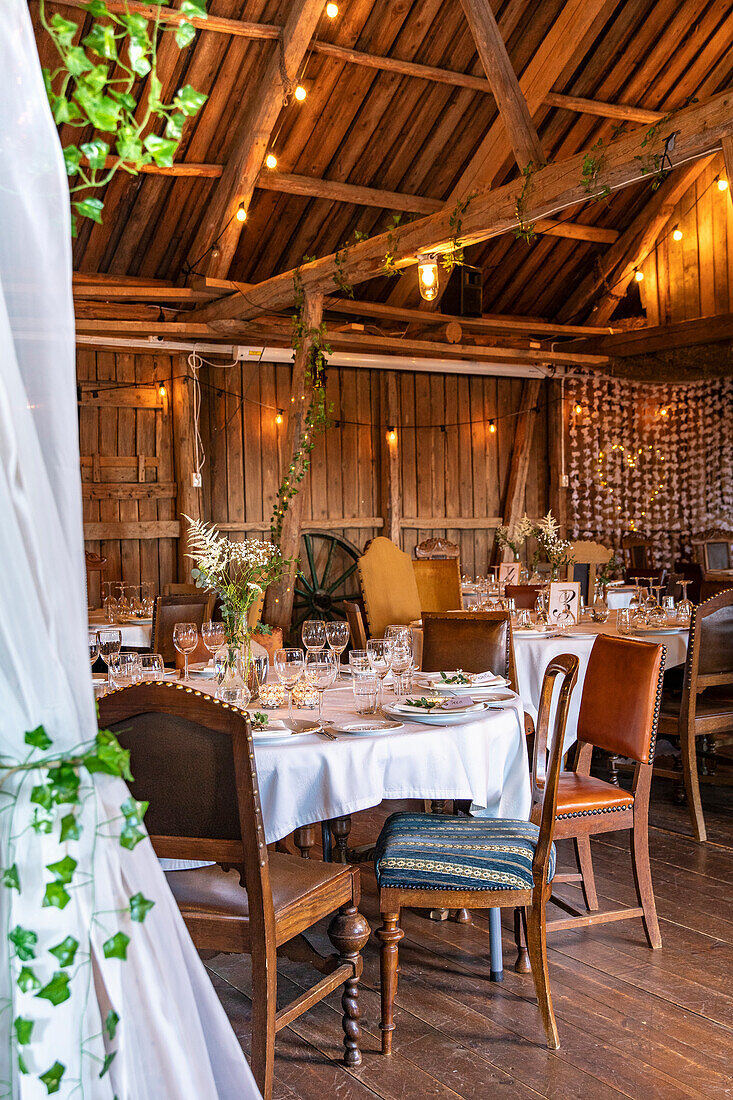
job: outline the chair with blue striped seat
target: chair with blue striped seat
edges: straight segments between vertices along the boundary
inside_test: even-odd
[[[404,934],[399,926],[400,908],[521,908],[527,910],[527,935],[531,967],[548,1047],[556,1050],[560,1046],[551,1000],[546,951],[545,910],[555,870],[553,835],[562,750],[571,695],[578,677],[578,657],[567,654],[552,659],[545,670],[537,723],[546,745],[555,681],[561,676],[540,825],[513,819],[467,819],[435,814],[397,813],[386,821],[376,845],[375,861],[382,925],[377,934],[381,944],[382,1053],[391,1055],[398,965],[398,945]]]

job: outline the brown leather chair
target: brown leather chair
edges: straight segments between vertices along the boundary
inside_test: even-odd
[[[505,585],[505,597],[514,599],[516,609],[534,609],[537,597],[543,586],[541,585]]]
[[[213,597],[205,593],[186,595],[187,594],[157,597],[154,607],[152,629],[152,651],[161,655],[166,665],[175,665],[177,653],[173,641],[173,630],[176,623],[183,622],[193,622],[199,630],[199,637],[196,650],[189,655],[189,661],[209,661],[210,655],[200,638],[200,629],[203,623],[211,618],[213,606]]]
[[[353,649],[366,649],[367,636],[362,608],[359,603],[351,601],[344,601],[343,605],[351,635],[351,644]]]
[[[649,947],[662,947],[650,870],[648,846],[648,807],[666,651],[664,646],[601,635],[594,642],[584,680],[573,769],[559,775],[555,840],[573,838],[580,873],[556,875],[555,882],[580,881],[587,912],[553,898],[570,916],[547,922],[547,931],[573,928],[641,916]],[[599,913],[590,846],[590,836],[624,829],[630,830],[632,864],[639,907]],[[589,775],[594,746],[636,761],[631,792]],[[540,821],[546,748],[538,726],[534,749],[532,821]],[[517,969],[526,969],[526,960],[518,962]]]
[[[345,1064],[359,1066],[358,981],[363,967],[360,953],[369,936],[369,925],[359,912],[360,885],[358,869],[340,864],[326,864],[267,850],[262,820],[250,725],[243,712],[184,686],[168,683],[146,683],[108,694],[100,702],[100,722],[113,730],[130,754],[135,781],[129,787],[134,798],[149,801],[146,824],[154,847],[160,857],[213,860],[216,866],[169,872],[165,875],[198,950],[252,955],[252,1070],[264,1100],[272,1096],[275,1033],[342,984]],[[336,910],[327,932],[338,956],[335,961],[313,956],[326,976],[294,1002],[277,1011],[277,951],[309,928]]]
[[[512,688],[516,690],[516,673],[512,637],[511,619],[509,611],[486,611],[482,612],[425,613],[422,617],[423,631],[422,671],[433,672],[460,668],[467,672],[474,673],[490,670],[498,675],[506,677]]]
[[[697,757],[697,738],[733,733],[733,591],[727,591],[704,602],[693,610],[687,655],[681,693],[665,689],[661,706],[660,731],[664,736],[679,736],[680,742],[684,783],[692,826],[697,840],[703,842],[707,839],[700,790]],[[658,768],[657,773],[676,778],[678,773]]]

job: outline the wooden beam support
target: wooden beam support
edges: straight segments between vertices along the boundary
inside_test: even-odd
[[[544,97],[544,104],[575,112],[620,120],[634,121],[642,123],[653,123],[663,117],[663,112],[628,105],[608,103],[569,95],[565,95],[549,92]]]
[[[272,626],[280,626],[285,633],[289,629],[292,615],[295,579],[300,551],[301,523],[304,506],[304,488],[307,482],[300,482],[300,490],[290,501],[283,518],[280,540],[280,549],[284,558],[293,560],[293,566],[280,583],[269,587],[266,597],[265,621]],[[284,451],[284,464],[281,473],[281,481],[287,476],[305,425],[305,417],[308,405],[306,398],[306,373],[312,342],[310,335],[306,335],[294,358],[292,373],[291,395]],[[321,294],[306,292],[304,301],[303,324],[306,333],[318,328],[322,320],[323,298]]]
[[[387,248],[403,264],[414,263],[420,251],[447,251],[453,246],[449,208],[437,213],[393,229],[388,238],[385,233],[350,247],[338,265],[344,277],[355,284],[380,276]],[[670,116],[669,123],[643,151],[648,156],[660,153],[668,133],[676,132],[674,162],[680,166],[719,150],[722,138],[733,134],[733,92],[724,92],[701,104],[692,105]],[[588,200],[589,194],[582,176],[584,150],[564,161],[550,164],[536,172],[525,202],[524,221],[532,222]],[[524,182],[520,178],[496,189],[481,188],[464,213],[461,243],[465,246],[503,234],[517,225],[516,203]],[[254,317],[264,312],[288,307],[293,301],[293,272],[288,270],[248,289],[246,297],[238,294],[196,310],[193,317],[200,321]],[[638,160],[647,131],[643,129],[620,135],[608,145],[597,191],[605,188],[612,192],[648,178]],[[301,266],[299,275],[305,287],[321,293],[332,289],[337,260],[333,254]]]
[[[179,538],[181,525],[176,521],[162,521],[123,521],[89,522],[84,523],[84,541],[121,540],[140,540],[168,538]]]
[[[722,143],[722,148],[728,183],[728,194],[729,198],[733,203],[733,137],[724,137]]]
[[[598,339],[573,341],[571,347],[575,350],[593,350],[606,353],[613,357],[625,357],[649,354],[681,347],[719,343],[733,340],[733,312],[655,326],[646,326],[626,332],[620,332]]]
[[[157,499],[170,499],[177,496],[177,488],[175,483],[167,483],[149,482],[145,483],[131,482],[84,482],[82,486],[82,495],[84,499],[93,500],[107,500],[111,499],[124,500]]]
[[[567,478],[564,467],[566,421],[565,416],[564,384],[562,380],[548,380],[545,384],[547,399],[547,422],[549,469],[549,506],[560,528],[560,536],[566,538],[567,522],[567,485],[563,483],[563,476]]]
[[[180,522],[180,536],[178,540],[178,578],[181,583],[189,580],[192,561],[187,556],[187,524],[183,516],[187,515],[192,519],[201,519],[203,514],[202,489],[194,486],[195,460],[193,390],[193,380],[190,373],[186,356],[180,355],[178,369],[171,380],[171,401],[173,432],[173,442],[176,488],[176,513]]]
[[[493,93],[519,168],[523,169],[531,161],[536,167],[545,163],[545,157],[525,99],[522,93],[494,15],[487,0],[461,0],[482,64]]]
[[[291,0],[288,17],[280,40],[271,57],[259,90],[240,115],[225,168],[209,199],[190,251],[191,264],[200,267],[202,263],[211,275],[226,275],[236,250],[242,226],[236,215],[240,205],[248,210],[257,177],[260,171],[275,124],[297,78],[301,65],[324,5],[324,0]],[[219,255],[214,259],[209,252],[204,262],[200,259],[215,242]]]
[[[384,487],[384,527],[382,533],[400,548],[401,542],[401,489],[399,436],[394,442],[385,437],[382,445],[386,448]],[[394,426],[396,431],[401,421],[396,375],[390,371],[385,375],[383,394],[386,427]]]
[[[520,411],[514,422],[514,440],[505,496],[503,524],[512,528],[524,511],[525,491],[535,424],[537,417],[537,404],[540,392],[541,381],[527,378],[523,383],[520,399]],[[505,547],[504,558],[508,554]]]
[[[263,168],[257,179],[256,187],[265,190],[325,199],[383,209],[425,214],[432,213],[442,208],[443,202],[439,200],[418,196],[293,174],[280,173]]]

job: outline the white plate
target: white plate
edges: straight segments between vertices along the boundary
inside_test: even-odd
[[[340,733],[356,736],[372,736],[390,733],[404,727],[403,722],[368,717],[360,720],[338,723],[330,723],[329,727]]]
[[[557,637],[559,632],[555,629],[548,630],[528,629],[514,628],[513,633],[515,640],[523,637],[532,638],[552,638]]]
[[[392,715],[396,718],[405,718],[409,717],[410,721],[428,725],[451,726],[474,721],[481,717],[492,708],[489,704],[483,702],[477,705],[477,709],[465,710],[457,712],[443,711],[429,713],[418,708],[409,708],[414,712],[408,716],[390,706],[384,706],[385,713]]]
[[[439,707],[431,708],[442,714],[462,714],[474,712],[483,708],[483,703],[477,700],[469,704],[463,704],[459,707],[452,707],[448,709],[444,709]],[[391,705],[391,710],[405,716],[410,716],[416,713],[428,713],[423,707],[410,706],[405,702],[396,702]],[[412,698],[423,698],[420,696],[412,696]],[[444,698],[451,698],[449,695]]]
[[[321,727],[318,722],[312,722],[295,719],[271,719],[267,727],[261,730],[253,730],[253,740],[265,742],[280,740],[288,741],[295,737],[318,733]]]
[[[673,628],[641,627],[631,629],[631,633],[638,636],[657,635],[674,635],[689,631],[689,627],[681,626]]]

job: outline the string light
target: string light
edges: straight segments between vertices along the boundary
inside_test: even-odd
[[[672,236],[675,241],[679,241],[683,239],[683,234],[681,230],[677,224],[673,229]]]
[[[241,223],[245,221],[247,217],[247,213],[244,202],[241,202],[238,207],[235,216],[237,221]]]
[[[728,180],[722,177],[717,177],[717,187],[720,192],[724,192],[728,189],[729,185]]]
[[[277,165],[277,159],[274,153],[270,152],[266,155],[265,162],[267,169],[274,169]]]
[[[275,423],[280,426],[283,422],[283,409],[278,409],[275,419]]]
[[[437,260],[434,255],[422,257],[418,263],[418,282],[420,294],[423,299],[427,301],[432,301],[437,297],[439,289],[439,274]]]
[[[583,411],[583,407],[581,403],[576,403],[573,410],[576,416],[582,415]]]
[[[387,443],[391,446],[395,445],[397,441],[397,434],[395,429],[393,426],[389,426],[387,430],[386,437]]]
[[[493,419],[489,421],[488,430],[490,434],[495,434],[497,430],[495,421]]]
[[[167,392],[164,384],[160,384],[159,389],[159,393],[160,397],[164,398],[165,397]]]
[[[339,9],[336,3],[330,2],[326,6],[326,14],[330,19],[334,19],[337,17]]]
[[[644,274],[640,269],[636,269],[634,273],[634,277],[637,282],[642,282],[644,278]]]
[[[667,416],[669,411],[667,407],[663,406],[659,408],[659,415],[663,418]]]
[[[307,93],[305,87],[299,84],[295,87],[294,94],[295,99],[299,102],[303,102],[306,98]]]

